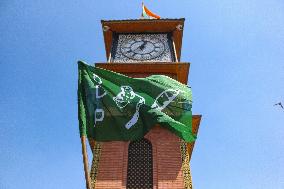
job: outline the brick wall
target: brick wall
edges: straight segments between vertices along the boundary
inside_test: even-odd
[[[145,137],[147,139],[152,143],[153,157],[153,179],[154,189],[183,189],[184,185],[182,171],[181,166],[182,164],[181,159],[180,146],[180,142],[179,138],[167,130],[159,126],[155,126]],[[96,184],[96,189],[125,189],[126,187],[127,174],[128,146],[129,142],[106,142],[102,143],[102,147]]]

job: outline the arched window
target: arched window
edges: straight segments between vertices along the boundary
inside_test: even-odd
[[[153,187],[153,170],[152,151],[152,147],[151,142],[146,139],[142,139],[137,141],[134,141],[129,144],[128,153],[128,158],[127,179],[127,189],[152,189]]]

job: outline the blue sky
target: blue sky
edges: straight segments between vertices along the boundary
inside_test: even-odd
[[[186,0],[172,1],[168,0],[158,1],[144,1],[150,10],[165,18],[186,18],[185,24],[182,51],[182,61],[191,62],[189,82],[193,90],[193,112],[203,116],[191,163],[193,182],[196,189],[258,189],[263,188],[284,189],[284,110],[274,104],[281,101],[284,105],[284,2],[280,0],[235,0],[231,1],[221,0],[194,1]],[[5,0],[0,2],[0,179],[0,189],[28,188],[55,189],[77,189],[85,186],[78,126],[76,93],[77,87],[77,60],[83,60],[89,63],[106,62],[103,38],[100,22],[101,19],[132,19],[139,18],[141,11],[141,1],[136,0],[80,1],[57,1]]]

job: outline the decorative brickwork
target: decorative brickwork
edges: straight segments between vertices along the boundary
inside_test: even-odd
[[[152,179],[147,180],[152,182],[152,189],[192,189],[191,174],[190,176],[189,158],[186,147],[186,143],[182,141],[175,135],[166,129],[160,126],[155,126],[145,137],[152,145],[152,164],[145,165],[149,168],[152,167]],[[91,171],[93,189],[126,189],[127,187],[132,188],[143,188],[141,187],[132,187],[128,183],[128,179],[134,179],[129,177],[128,172],[129,164],[133,164],[133,155],[128,151],[135,142],[112,141],[113,142],[101,142],[95,144],[94,154],[94,158]],[[136,157],[141,156],[141,160],[147,157],[149,158],[149,152],[147,155],[147,150],[139,152],[139,148],[141,151],[141,147],[134,145],[134,153]],[[138,171],[146,172],[141,166]],[[145,162],[136,164],[138,167],[144,164]],[[142,149],[146,149],[146,144]]]
[[[123,175],[124,165],[125,161],[124,157],[125,151],[125,149],[127,142],[119,141],[113,141],[109,142],[100,142],[101,146],[101,153],[99,161],[98,169],[96,179],[95,185],[94,189],[124,189],[127,187],[123,184],[126,179],[126,177],[124,180]]]
[[[96,181],[98,172],[98,168],[101,154],[101,144],[98,142],[97,141],[93,150],[93,157],[91,169],[90,173],[91,181],[91,185],[93,189],[95,188]]]
[[[189,160],[190,160],[189,153],[187,151],[187,143],[185,141],[181,141],[181,145],[180,146],[182,162],[182,167],[184,182],[184,188],[187,189],[192,189],[192,180],[190,171],[190,167]]]

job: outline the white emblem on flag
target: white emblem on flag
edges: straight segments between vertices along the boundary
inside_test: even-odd
[[[95,112],[95,124],[96,126],[96,122],[103,121],[104,117],[104,110],[102,109],[96,109]],[[100,117],[97,117],[97,115],[100,115]]]
[[[100,77],[95,74],[93,74],[93,78],[98,84],[98,85],[102,84],[102,81]]]
[[[131,87],[129,86],[121,86],[121,92],[115,97],[113,97],[113,99],[116,103],[119,108],[124,108],[130,103],[134,103],[132,102],[138,101],[136,105],[136,109],[134,114],[130,120],[126,123],[125,127],[128,129],[132,127],[132,126],[136,124],[139,118],[139,110],[141,105],[144,104],[145,104],[145,99],[141,96],[135,93]]]
[[[98,83],[95,85],[96,93],[96,99],[99,99],[106,95],[106,91],[104,91],[103,87],[100,85],[103,83],[100,77],[95,74],[93,74],[93,79]],[[95,111],[94,120],[95,122],[94,127],[95,127],[97,122],[99,122],[103,121],[104,117],[104,110],[100,108],[97,108]]]
[[[155,100],[152,106],[150,107],[152,108],[160,111],[164,109],[167,106],[180,94],[181,90],[177,89],[168,89],[159,94],[157,98]]]

